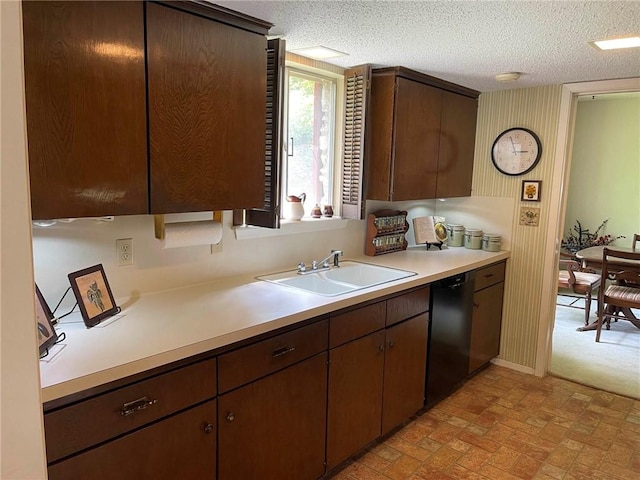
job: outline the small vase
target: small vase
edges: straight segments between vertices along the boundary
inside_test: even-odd
[[[332,217],[334,213],[333,210],[332,205],[324,205],[323,214],[326,217]]]
[[[319,218],[322,216],[322,212],[320,206],[316,204],[315,208],[314,206],[311,212],[311,217],[314,218]]]

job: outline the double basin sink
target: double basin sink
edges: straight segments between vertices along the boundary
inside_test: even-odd
[[[284,286],[297,289],[324,296],[335,296],[397,280],[416,275],[418,273],[399,269],[346,260],[340,263],[340,267],[308,273],[301,275],[295,270],[256,277],[257,279]]]

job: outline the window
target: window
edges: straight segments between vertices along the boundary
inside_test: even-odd
[[[285,96],[285,148],[286,154],[283,159],[282,180],[282,206],[289,195],[299,196],[304,193],[306,197],[305,204],[305,216],[309,217],[313,206],[318,205],[334,204],[334,184],[336,96],[337,84],[336,79],[316,73],[312,73],[293,67],[286,67]]]
[[[243,226],[251,225],[275,229],[280,228],[280,215],[286,211],[286,196],[306,194],[305,216],[309,217],[312,207],[332,204],[335,216],[352,219],[362,219],[364,205],[362,191],[365,122],[371,71],[370,65],[363,65],[345,70],[339,67],[288,53],[285,60],[285,40],[275,38],[268,41],[267,58],[266,124],[265,151],[265,199],[262,207],[234,211],[234,225]],[[320,222],[327,227],[335,222]]]

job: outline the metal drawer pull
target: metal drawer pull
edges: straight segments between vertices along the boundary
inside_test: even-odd
[[[227,414],[226,419],[229,422],[233,422],[235,419],[235,415],[232,411]]]
[[[206,423],[203,425],[203,429],[204,433],[209,434],[213,432],[214,430],[214,426],[210,423]]]
[[[486,274],[485,273],[484,278],[490,278],[494,276],[494,274],[492,273],[488,273],[490,274]]]
[[[122,408],[120,412],[121,416],[127,416],[132,414],[138,411],[146,409],[149,406],[153,405],[157,403],[157,399],[149,400],[147,396],[142,397],[142,398],[123,404]]]
[[[287,346],[274,350],[272,354],[272,358],[276,358],[282,356],[291,352],[295,351],[295,346],[291,347],[285,347]]]

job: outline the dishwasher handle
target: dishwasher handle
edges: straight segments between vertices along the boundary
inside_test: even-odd
[[[435,286],[442,288],[446,288],[451,290],[455,290],[463,286],[469,282],[474,280],[475,277],[474,272],[466,272],[450,277],[446,278],[437,282]]]

